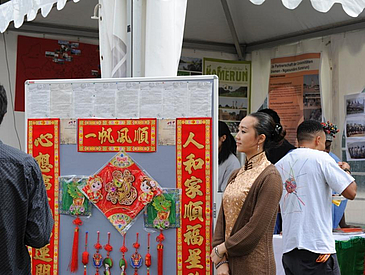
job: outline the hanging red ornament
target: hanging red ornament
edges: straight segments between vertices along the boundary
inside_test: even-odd
[[[82,254],[82,262],[84,266],[84,275],[87,275],[87,271],[86,266],[88,264],[89,260],[89,254],[87,250],[88,234],[88,232],[86,232],[85,235],[85,249],[83,253]]]
[[[160,230],[160,234],[156,237],[156,241],[159,242],[157,246],[158,260],[158,275],[163,275],[163,249],[164,247],[162,243],[164,241],[165,237],[162,230]]]
[[[93,256],[93,264],[96,269],[96,271],[95,275],[99,275],[99,269],[102,265],[102,256],[99,252],[100,249],[102,249],[102,246],[99,241],[100,232],[98,230],[97,233],[97,242],[94,246],[96,250],[96,252]]]
[[[143,258],[142,258],[141,254],[138,253],[138,248],[139,250],[140,244],[138,242],[138,237],[139,233],[137,231],[136,236],[136,243],[133,244],[133,247],[136,249],[134,254],[131,257],[131,265],[135,270],[134,275],[138,275],[138,269],[142,266],[143,262]]]
[[[74,236],[72,249],[71,258],[70,265],[69,263],[70,272],[73,273],[77,272],[78,266],[78,253],[79,235],[79,225],[80,227],[83,223],[79,217],[77,215],[77,217],[73,222],[76,226],[74,232]]]
[[[122,253],[122,257],[120,261],[119,262],[119,266],[121,270],[121,275],[126,275],[127,263],[126,259],[125,258],[125,254],[128,250],[128,249],[125,244],[125,240],[126,234],[125,232],[123,235],[123,245],[120,249],[120,250]]]
[[[112,268],[113,264],[113,262],[111,258],[110,257],[110,253],[113,249],[113,248],[110,244],[110,232],[108,232],[108,242],[104,247],[104,248],[107,252],[107,254],[106,258],[104,258],[103,262],[105,269],[104,275],[111,275],[110,269]]]
[[[147,268],[147,275],[150,275],[151,258],[150,251],[149,253],[150,247],[150,233],[148,233],[148,240],[147,253],[145,257],[145,264]]]

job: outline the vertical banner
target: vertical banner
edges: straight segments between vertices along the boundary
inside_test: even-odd
[[[203,63],[203,75],[217,75],[219,78],[219,120],[224,121],[228,126],[232,134],[238,133],[238,127],[240,122],[250,111],[251,76],[251,61],[238,61],[204,58]]]
[[[177,274],[182,275],[211,274],[211,264],[210,260],[212,225],[212,196],[211,192],[212,188],[212,122],[211,118],[190,118],[185,119],[177,119],[176,135],[177,183],[177,188],[182,188],[181,207],[181,226],[177,230]]]
[[[54,220],[54,226],[51,237],[50,243],[44,247],[39,249],[30,248],[30,252],[32,261],[32,274],[37,275],[53,275],[58,274],[58,260],[59,238],[59,189],[58,178],[60,174],[59,165],[59,129],[60,119],[28,119],[28,153],[34,157],[38,163],[41,171],[46,189],[49,202]]]
[[[287,132],[286,139],[295,146],[296,142],[296,130],[298,125],[304,120],[313,120],[322,121],[321,97],[319,80],[320,66],[320,53],[311,53],[295,56],[271,59],[271,70],[269,84],[269,98],[268,107],[276,111],[281,119],[281,123],[285,128]]]

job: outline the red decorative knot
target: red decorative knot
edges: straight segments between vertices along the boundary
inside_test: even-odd
[[[109,252],[110,252],[114,249],[113,248],[110,244],[106,244],[104,247],[105,250]]]
[[[136,243],[133,243],[133,247],[137,249],[141,248],[140,247],[140,244],[138,242],[138,237],[139,233],[137,231],[136,236]]]
[[[162,242],[164,241],[165,237],[162,232],[162,230],[160,230],[160,234],[156,237],[156,241],[161,243]]]
[[[73,224],[77,226],[79,226],[83,224],[82,220],[78,217],[74,220],[73,219]]]
[[[95,249],[99,250],[102,249],[102,245],[99,243],[97,243],[94,245]]]
[[[128,248],[124,246],[123,245],[120,249],[120,250],[122,253],[126,253],[128,250]]]

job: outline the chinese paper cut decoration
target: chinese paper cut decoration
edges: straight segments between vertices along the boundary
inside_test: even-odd
[[[94,246],[96,250],[96,253],[94,253],[93,258],[93,264],[96,269],[96,274],[94,275],[99,275],[99,269],[101,268],[103,260],[102,256],[99,252],[100,249],[102,249],[102,246],[99,241],[100,233],[101,232],[97,231],[97,242]]]
[[[77,217],[73,222],[76,226],[74,233],[73,245],[72,248],[71,259],[69,267],[71,273],[77,272],[78,267],[78,250],[79,226],[82,225],[82,221],[80,220],[79,215],[91,215],[91,204],[84,194],[79,190],[78,186],[81,186],[86,183],[87,177],[75,176],[59,176],[60,190],[60,213],[63,214],[73,215]]]
[[[29,252],[32,260],[32,274],[58,274],[58,262],[59,240],[59,228],[60,224],[59,213],[59,184],[58,179],[60,174],[59,151],[59,131],[60,119],[28,119],[28,137],[27,144],[28,153],[34,157],[40,167],[44,183],[46,187],[47,194],[51,210],[53,214],[54,222],[54,226],[52,231],[50,243],[44,247],[39,249],[29,248]]]
[[[128,249],[125,244],[125,240],[126,234],[127,233],[123,234],[123,245],[120,249],[120,250],[122,253],[122,257],[119,263],[119,264],[121,271],[121,275],[125,275],[126,274],[127,262],[125,258],[125,254],[128,250]]]
[[[91,203],[79,189],[78,186],[82,186],[86,184],[87,180],[87,177],[75,176],[59,176],[60,190],[60,213],[65,214],[77,216],[91,216]]]
[[[147,253],[145,257],[145,264],[147,268],[147,275],[150,275],[151,258],[151,255],[149,251],[150,249],[150,233],[148,233],[148,238]]]
[[[211,188],[212,190],[212,142],[212,122],[211,118],[187,118],[183,119],[177,119],[176,136],[176,146],[177,188],[182,188],[181,203],[181,223],[179,228],[177,228],[177,240],[181,245],[177,245],[177,275],[200,274],[211,274],[210,254],[211,250],[212,214],[211,208],[212,200]]]
[[[120,233],[127,231],[134,220],[147,204],[152,201],[153,197],[162,193],[162,190],[158,183],[151,178],[148,174],[137,165],[130,156],[123,152],[119,152],[102,168],[95,174],[90,176],[86,184],[82,187],[82,191],[89,199],[108,219]]]
[[[180,226],[180,203],[181,189],[172,189],[163,189],[163,194],[154,197],[152,201],[145,210],[144,215],[144,219],[145,227],[148,228],[165,229],[172,228],[176,228]]]
[[[131,257],[131,265],[135,270],[134,275],[138,275],[138,269],[142,266],[143,262],[143,260],[142,255],[138,253],[138,249],[140,248],[140,244],[138,242],[138,237],[139,233],[137,231],[136,236],[136,243],[133,244],[134,249],[135,247],[135,252]]]
[[[158,260],[158,275],[163,275],[163,253],[164,245],[162,243],[165,239],[165,237],[162,230],[160,230],[160,234],[156,237],[156,241],[158,242],[157,248]]]
[[[128,152],[156,152],[156,119],[78,119],[78,152],[117,152],[122,150]]]
[[[82,262],[84,266],[84,275],[87,275],[87,271],[86,267],[89,261],[89,254],[87,250],[88,236],[88,232],[86,232],[85,235],[85,249],[83,253],[82,254]]]
[[[113,248],[110,244],[110,232],[108,232],[108,242],[104,247],[104,248],[107,252],[107,254],[106,258],[104,258],[103,262],[105,269],[104,275],[111,275],[110,269],[112,268],[113,264],[113,262],[111,258],[110,257],[110,253],[113,249]]]
[[[120,249],[120,250],[122,253],[122,257],[120,261],[119,262],[119,266],[121,270],[121,275],[126,275],[127,263],[126,259],[125,258],[125,254],[128,250],[128,249],[125,244],[125,240],[126,234],[125,232],[123,235],[123,245]]]

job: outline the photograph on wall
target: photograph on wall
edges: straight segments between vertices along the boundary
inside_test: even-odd
[[[202,59],[200,58],[195,58],[191,57],[181,56],[179,63],[177,76],[181,76],[200,75],[202,75]]]
[[[298,125],[304,120],[313,120],[322,121],[321,93],[319,77],[320,71],[320,53],[309,53],[296,56],[277,58],[271,60],[271,69],[269,85],[268,107],[276,111],[281,119],[281,123],[286,130],[286,139],[295,146],[297,144],[296,137],[296,130]]]
[[[250,98],[251,82],[251,62],[247,61],[236,61],[205,58],[203,60],[203,74],[210,75],[217,75],[219,78],[219,120],[224,121],[229,127],[234,136],[238,131],[239,122],[246,116],[250,108],[249,102]]]
[[[346,115],[357,114],[363,114],[364,112],[364,98],[360,97],[355,97],[357,98],[351,97],[347,99],[346,100]]]
[[[344,108],[346,112],[345,125],[346,151],[347,160],[358,161],[365,161],[365,122],[364,103],[365,95],[364,93],[345,95],[344,105],[345,104]]]
[[[350,119],[346,121],[346,137],[360,137],[364,138],[365,136],[365,117],[364,117],[360,119]]]

